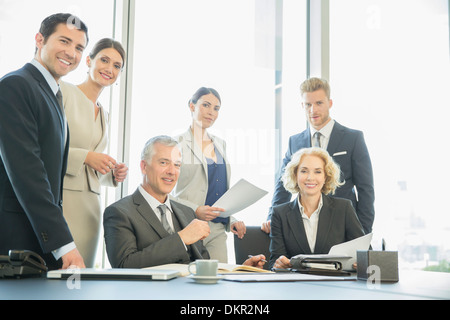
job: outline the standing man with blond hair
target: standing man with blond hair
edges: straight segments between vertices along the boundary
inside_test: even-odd
[[[371,233],[374,219],[374,187],[372,166],[370,156],[364,138],[363,132],[345,127],[330,117],[330,110],[334,104],[331,98],[329,83],[325,80],[317,78],[310,78],[303,82],[300,87],[302,99],[302,104],[309,126],[305,131],[290,137],[288,149],[286,153],[281,167],[277,174],[275,188],[271,206],[267,219],[262,225],[262,230],[268,233],[270,232],[270,222],[274,207],[290,201],[292,196],[284,187],[281,178],[287,165],[290,161],[293,154],[300,149],[318,146],[328,151],[341,170],[341,179],[345,184],[337,189],[335,196],[351,200],[365,233]]]

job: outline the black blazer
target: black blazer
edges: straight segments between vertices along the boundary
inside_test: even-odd
[[[177,233],[171,235],[165,230],[160,221],[140,192],[136,190],[133,194],[123,198],[105,209],[104,216],[104,234],[108,258],[112,267],[117,268],[141,268],[172,263],[181,263],[186,264],[197,259],[209,259],[209,254],[201,240],[189,246],[190,254],[186,249],[181,239]],[[195,218],[195,213],[191,208],[171,200],[171,207],[182,230]]]
[[[364,232],[353,207],[351,202],[347,199],[333,198],[323,194],[323,204],[319,216],[317,235],[315,245],[314,254],[327,254],[332,246],[363,236]],[[277,259],[282,255],[290,259],[293,256],[300,254],[312,254],[307,238],[299,209],[298,196],[294,201],[275,207],[271,222],[271,237],[270,250],[271,254],[269,266],[272,267]]]
[[[0,79],[0,254],[7,254],[10,249],[24,249],[31,250],[43,255],[50,269],[59,268],[60,262],[56,264],[51,252],[73,241],[72,237],[62,212],[62,186],[67,164],[69,137],[65,140],[64,117],[56,98],[42,74],[32,64],[27,64],[22,68],[9,74]]]
[[[330,138],[327,149],[328,152],[335,162],[340,165],[341,173],[341,179],[346,183],[337,189],[335,196],[351,200],[353,204],[359,219],[366,233],[371,233],[375,213],[374,210],[374,186],[372,166],[371,161],[367,147],[365,143],[363,132],[345,127],[335,122]],[[285,190],[281,177],[284,172],[286,166],[291,160],[292,155],[300,149],[311,147],[311,137],[309,128],[304,131],[289,138],[289,146],[284,158],[282,166],[277,174],[274,195],[272,201],[272,207],[269,212],[268,219],[271,219],[274,206],[282,204],[291,201],[291,193]],[[358,199],[356,196],[354,188],[356,188],[358,195]]]

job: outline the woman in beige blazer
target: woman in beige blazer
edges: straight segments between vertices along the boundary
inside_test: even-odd
[[[203,242],[211,257],[225,263],[228,261],[226,241],[227,237],[226,231],[231,231],[241,238],[245,235],[245,227],[244,223],[233,218],[222,218],[218,217],[223,208],[211,207],[229,188],[230,184],[231,167],[226,154],[226,143],[221,139],[207,132],[217,119],[221,105],[221,98],[215,89],[202,87],[197,91],[189,102],[189,106],[192,116],[192,123],[189,129],[183,134],[176,137],[180,144],[182,151],[182,157],[183,161],[179,178],[172,195],[180,202],[191,207],[195,212],[198,218],[209,222],[211,233]]]
[[[85,262],[86,267],[94,267],[96,252],[99,241],[101,221],[101,206],[100,201],[101,185],[115,187],[126,178],[128,169],[126,165],[117,163],[115,159],[103,153],[108,143],[108,114],[97,100],[104,88],[113,84],[117,79],[123,67],[125,59],[125,53],[120,43],[110,39],[102,39],[94,47],[87,59],[89,70],[87,79],[78,86],[63,82],[60,84],[63,97],[65,112],[70,132],[70,141],[67,171],[64,179],[63,192],[63,212],[77,247]]]

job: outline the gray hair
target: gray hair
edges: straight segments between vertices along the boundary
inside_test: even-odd
[[[155,152],[154,151],[154,146],[157,142],[166,146],[173,147],[178,146],[178,141],[171,137],[169,136],[161,135],[152,138],[146,142],[145,146],[142,152],[141,153],[141,160],[143,160],[147,161],[151,160]],[[181,148],[180,151],[181,153]]]

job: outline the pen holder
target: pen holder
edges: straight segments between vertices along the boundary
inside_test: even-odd
[[[399,282],[398,265],[398,252],[394,251],[376,251],[368,250],[366,251],[357,251],[357,276],[358,280],[376,280],[380,282]]]

